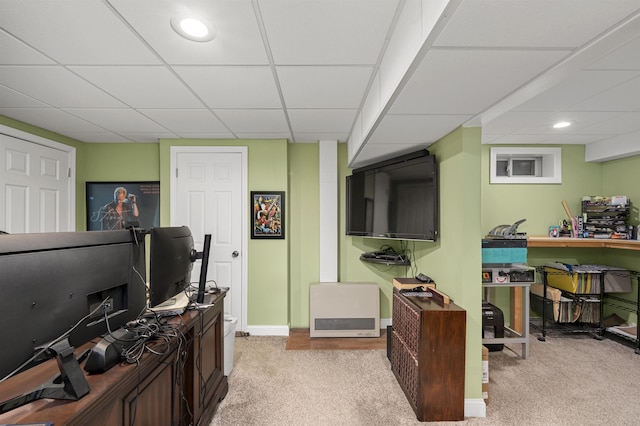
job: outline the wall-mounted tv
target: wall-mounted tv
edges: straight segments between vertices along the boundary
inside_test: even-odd
[[[351,175],[346,177],[346,235],[379,238],[436,241],[439,233],[439,214],[438,173],[436,159],[426,149],[353,170]]]

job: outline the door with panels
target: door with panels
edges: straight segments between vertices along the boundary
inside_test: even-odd
[[[58,232],[75,230],[74,217],[72,207],[74,205],[72,185],[71,166],[71,152],[5,134],[0,133],[0,199],[2,203],[0,210],[0,230],[11,233]]]
[[[212,234],[212,243],[207,277],[208,281],[214,280],[218,286],[229,287],[229,291],[226,296],[224,311],[238,319],[237,329],[245,330],[246,314],[243,309],[246,304],[246,294],[244,278],[246,267],[245,251],[248,217],[246,187],[246,147],[182,147],[172,147],[171,225],[175,226],[186,225],[191,229],[197,250],[201,250],[205,234]],[[200,261],[196,261],[192,273],[192,281],[197,281],[200,273]]]

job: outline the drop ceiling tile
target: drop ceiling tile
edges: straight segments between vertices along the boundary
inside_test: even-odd
[[[147,133],[131,132],[122,132],[121,135],[129,139],[138,143],[158,143],[160,139],[174,139],[178,137],[175,133],[167,132],[151,132]]]
[[[205,106],[170,70],[163,66],[112,66],[110,67],[70,67],[70,69],[106,92],[110,93],[127,105],[134,108],[200,108]]]
[[[610,71],[594,70],[584,71],[578,72],[550,89],[534,97],[515,108],[514,111],[549,111],[564,110],[570,108],[575,109],[574,105],[593,96],[610,89],[639,75],[639,71],[630,71],[620,70]]]
[[[286,133],[289,129],[284,112],[279,109],[265,110],[251,109],[217,109],[213,111],[233,133],[256,133],[262,131],[266,133]]]
[[[353,124],[357,111],[354,109],[346,109],[342,110],[332,109],[293,109],[289,110],[290,123],[294,133],[343,133],[348,134]]]
[[[376,64],[399,4],[398,0],[305,0],[301,1],[279,0],[257,0],[275,64],[280,65],[337,64]]]
[[[240,64],[245,65],[268,64],[268,59],[251,0],[220,1],[194,0],[187,2],[179,2],[172,0],[140,0],[133,2],[129,0],[110,0],[119,13],[144,37],[154,50],[169,64]],[[186,14],[197,15],[209,21],[216,28],[216,37],[210,42],[194,42],[179,36],[170,26],[171,17]]]
[[[41,128],[60,133],[65,133],[70,131],[83,132],[104,132],[104,129],[66,112],[57,109],[47,108],[0,108],[0,114]]]
[[[485,0],[461,2],[459,6],[436,41],[435,46],[445,46],[518,47],[571,48],[581,46],[616,24],[632,13],[640,9],[638,2],[632,1],[602,0],[559,1],[553,0],[518,1]]]
[[[598,60],[590,64],[586,69],[595,70],[593,69],[622,70],[640,70],[640,55],[637,53],[640,52],[640,36],[637,36],[632,40],[610,53],[609,53]]]
[[[232,66],[228,67],[204,66],[178,66],[173,69],[210,108],[278,108],[282,107],[271,69],[263,66],[251,67],[240,67]]]
[[[180,138],[187,139],[235,139],[237,138],[233,133],[229,132],[179,132],[178,135]]]
[[[408,84],[401,90],[401,95],[391,108],[390,112],[394,114],[414,113],[425,114],[478,114],[508,94],[513,90],[531,79],[563,57],[566,52],[556,51],[468,50],[457,49],[430,51],[419,65]]]
[[[290,140],[291,136],[289,132],[275,133],[267,133],[263,132],[255,133],[246,133],[240,132],[236,133],[236,137],[240,139],[276,140]]]
[[[640,112],[640,76],[616,86],[607,91],[600,93],[589,98],[572,106],[572,109],[590,111],[618,111],[625,112],[629,111]]]
[[[171,131],[176,133],[185,132],[229,132],[216,116],[209,109],[139,109],[139,112]]]
[[[616,115],[610,119],[587,125],[584,127],[584,131],[594,134],[616,134],[621,135],[636,132],[640,130],[640,112],[630,112],[628,113],[621,113]]]
[[[18,40],[12,36],[0,30],[0,52],[2,52],[2,63],[8,65],[21,65],[44,64],[54,64],[55,62],[31,47]]]
[[[34,0],[25,1],[17,0],[3,0],[0,4],[0,26],[18,38],[44,54],[63,64],[108,64],[112,63],[129,64],[158,64],[159,60],[116,14],[112,13],[105,1],[93,0],[68,0],[64,1]]]
[[[337,140],[338,142],[342,142],[346,141],[347,134],[344,132],[340,133],[324,132],[298,132],[294,133],[295,143],[316,143],[322,140]]]
[[[325,66],[321,67],[292,67],[277,67],[277,72],[285,103],[288,108],[359,108],[371,77],[372,67]]]
[[[47,105],[37,100],[23,94],[15,91],[9,88],[0,85],[0,108],[37,108],[46,107]]]
[[[90,108],[109,107],[123,107],[124,105],[116,99],[64,68],[56,66],[0,66],[0,84],[4,85],[33,98],[55,107],[85,107]]]
[[[87,143],[128,143],[135,142],[135,139],[125,137],[125,136],[110,132],[63,132],[60,133],[71,138]]]
[[[69,113],[102,127],[118,133],[131,132],[131,133],[166,132],[167,130],[135,110],[121,109],[64,109]]]

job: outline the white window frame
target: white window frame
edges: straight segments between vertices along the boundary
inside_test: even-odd
[[[557,184],[562,183],[561,162],[561,148],[542,148],[520,147],[497,147],[491,148],[490,161],[490,184]],[[497,176],[497,162],[500,161],[509,160],[534,160],[536,169],[535,176]]]

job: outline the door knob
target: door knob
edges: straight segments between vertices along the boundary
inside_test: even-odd
[[[232,257],[235,258],[239,256],[239,252],[237,251],[233,251],[232,253]]]

